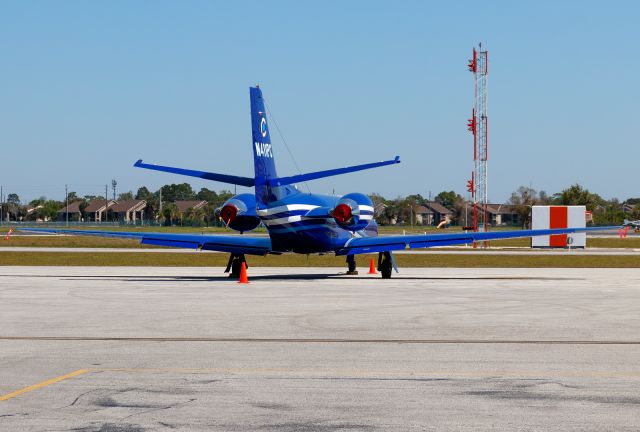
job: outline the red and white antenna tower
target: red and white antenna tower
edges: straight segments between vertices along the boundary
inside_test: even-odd
[[[477,232],[479,227],[484,231],[488,231],[488,216],[487,212],[488,196],[487,166],[488,152],[488,131],[487,98],[488,52],[483,50],[480,42],[478,51],[473,48],[473,57],[468,64],[468,68],[474,75],[474,106],[472,112],[472,118],[467,122],[468,129],[472,132],[474,139],[474,168],[471,179],[467,184],[469,193],[471,192],[474,204],[474,232]]]

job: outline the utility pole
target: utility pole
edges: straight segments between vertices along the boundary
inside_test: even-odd
[[[159,191],[159,218],[162,218],[162,186]]]
[[[65,185],[66,206],[65,211],[66,209],[66,226],[68,226],[69,222],[68,218],[68,214],[69,208],[68,210],[69,202],[68,189],[68,185]]]
[[[102,217],[101,218],[101,222],[106,222],[107,213],[108,205],[108,186],[109,185],[105,184],[105,209]]]

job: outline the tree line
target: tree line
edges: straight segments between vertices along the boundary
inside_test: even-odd
[[[537,191],[529,187],[522,186],[512,193],[509,199],[503,204],[511,206],[510,210],[517,214],[521,227],[530,227],[531,221],[531,206],[538,205],[583,205],[592,213],[593,223],[597,225],[614,225],[621,224],[624,219],[640,219],[640,198],[629,198],[621,202],[618,198],[605,199],[577,183],[551,195],[543,191]],[[419,207],[428,204],[428,200],[418,194],[392,199],[387,199],[376,193],[370,195],[376,211],[376,219],[379,224],[401,223],[409,224],[411,219],[416,220],[415,216]],[[454,191],[443,191],[436,195],[433,201],[441,204],[452,212],[452,223],[458,225],[467,224],[472,219],[473,203]]]
[[[135,199],[145,200],[147,204],[144,215],[144,219],[166,224],[199,225],[212,225],[217,224],[214,211],[235,194],[228,190],[214,191],[207,188],[202,188],[196,192],[189,183],[166,184],[153,193],[145,186],[140,187],[135,194],[131,191],[120,193],[115,200],[119,202]],[[592,212],[594,225],[620,224],[625,218],[640,219],[640,198],[629,198],[622,202],[616,198],[605,199],[578,184],[576,184],[551,195],[525,186],[519,187],[504,204],[512,206],[511,210],[519,215],[518,219],[523,227],[530,227],[531,205],[585,205],[587,209]],[[0,207],[4,220],[56,220],[59,211],[68,203],[79,202],[81,213],[92,200],[105,200],[105,196],[93,195],[80,196],[75,192],[69,192],[67,197],[61,201],[40,197],[27,203],[35,210],[29,213],[27,205],[21,202],[18,194],[10,193]],[[377,193],[373,193],[369,195],[374,205],[376,221],[382,225],[401,223],[407,224],[416,220],[417,209],[429,203],[422,195],[416,194],[388,199]],[[454,191],[442,191],[432,200],[452,211],[451,222],[457,225],[464,225],[471,217],[472,203]],[[205,207],[198,209],[189,209],[183,213],[179,212],[175,202],[181,200],[200,200],[208,202]],[[623,207],[628,206],[627,212]]]
[[[215,210],[234,195],[230,190],[222,190],[218,192],[202,187],[197,193],[188,182],[179,184],[166,184],[153,193],[145,186],[140,187],[135,193],[131,191],[120,193],[115,197],[115,201],[120,202],[136,199],[146,201],[143,219],[165,224],[201,225],[215,225],[217,222],[214,215]],[[114,198],[101,195],[79,195],[71,190],[63,200],[50,199],[43,196],[23,204],[16,193],[10,193],[2,204],[3,220],[57,220],[59,210],[64,208],[67,204],[78,203],[82,217],[86,220],[85,210],[92,200],[109,201]],[[189,208],[182,214],[174,202],[188,200],[207,201],[206,206],[197,209]],[[107,215],[108,220],[117,220],[115,215]]]

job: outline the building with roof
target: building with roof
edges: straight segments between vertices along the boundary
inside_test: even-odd
[[[97,198],[90,201],[84,210],[85,218],[86,221],[98,222],[102,222],[107,220],[107,211],[117,203],[116,201],[112,200],[106,200],[99,198]]]
[[[77,222],[82,221],[82,214],[80,206],[84,201],[75,201],[70,203],[66,206],[57,211],[57,221],[70,221]]]
[[[113,213],[115,218],[120,222],[129,223],[136,223],[136,221],[143,219],[143,214],[147,204],[145,200],[132,199],[116,203],[107,209],[107,213]]]
[[[521,217],[517,210],[519,206],[504,204],[487,204],[487,221],[491,226],[512,225],[521,225],[523,222]],[[484,211],[484,207],[480,204],[478,204],[479,211]]]
[[[182,200],[178,201],[173,202],[176,206],[181,218],[182,218],[183,214],[187,212],[190,209],[194,210],[203,209],[207,205],[207,201],[201,200]]]
[[[433,212],[430,208],[423,206],[419,206],[414,209],[416,225],[431,225],[433,220]]]
[[[430,215],[427,213],[427,221],[423,224],[430,225],[438,225],[445,220],[448,225],[452,221],[453,217],[453,211],[436,201],[426,201],[423,206],[430,211]]]

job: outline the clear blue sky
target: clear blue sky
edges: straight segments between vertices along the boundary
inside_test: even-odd
[[[521,184],[552,193],[577,182],[607,198],[640,196],[639,96],[640,56],[640,7],[637,2],[491,2],[481,11],[478,2],[417,2],[327,1],[323,2],[105,1],[0,2],[0,137],[2,156],[0,183],[26,200],[42,194],[62,200],[65,182],[80,194],[99,194],[114,177],[123,191],[186,181],[218,190],[229,186],[132,168],[134,160],[241,175],[252,175],[248,87],[258,82],[303,172],[402,156],[403,164],[309,183],[312,192],[379,192],[389,197],[417,193],[427,196],[446,189],[463,193],[472,168],[472,138],[464,125],[471,112],[473,80],[465,65],[473,47],[481,40],[489,52],[489,197],[501,203]],[[297,170],[272,125],[272,136],[280,174],[293,174]]]

